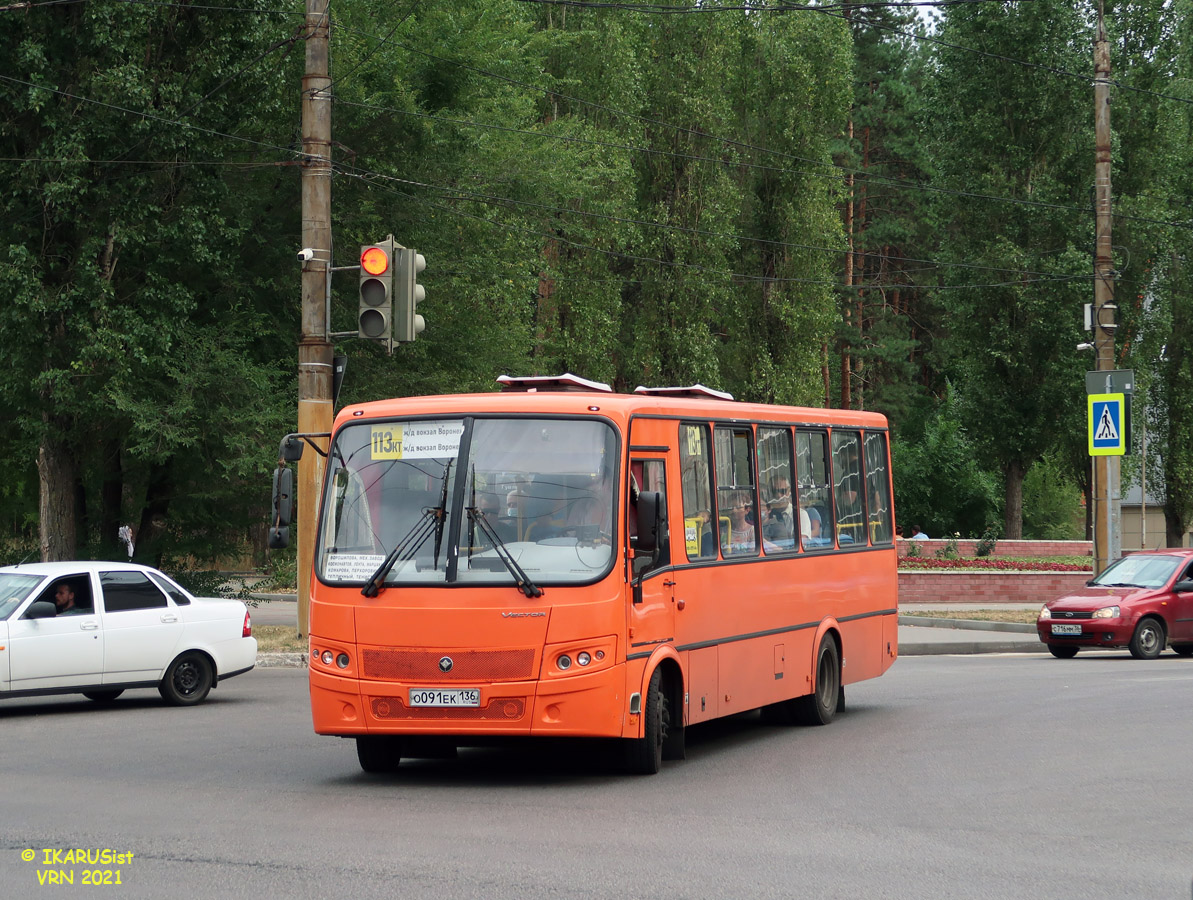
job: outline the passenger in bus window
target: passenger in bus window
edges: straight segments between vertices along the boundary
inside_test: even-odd
[[[711,509],[706,508],[698,510],[697,517],[700,521],[700,547],[699,552],[701,557],[716,557],[716,546],[713,534]]]
[[[799,501],[801,517],[801,537],[806,541],[820,541],[822,528],[822,519],[818,510],[812,505],[809,495],[802,490]]]
[[[794,540],[794,527],[793,510],[789,480],[784,475],[775,476],[771,484],[769,496],[767,500],[767,510],[763,517],[763,537],[776,543],[781,547],[791,548]],[[808,518],[806,512],[800,509],[801,529]]]
[[[575,536],[588,541],[610,542],[612,534],[612,479],[608,466],[602,465],[600,471],[580,499],[570,505],[564,535]]]
[[[732,554],[754,553],[756,548],[755,528],[749,517],[752,506],[747,493],[743,491],[735,491],[727,495],[730,524],[726,553]]]
[[[504,543],[516,540],[516,529],[513,523],[500,517],[503,511],[500,506],[498,495],[489,491],[477,491],[475,498],[475,504],[477,511],[483,515],[487,523]],[[487,546],[490,542],[483,537],[483,532],[478,532],[477,537],[480,546]]]

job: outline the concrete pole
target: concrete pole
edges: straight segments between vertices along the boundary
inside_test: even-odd
[[[1114,348],[1114,273],[1112,259],[1110,84],[1110,50],[1104,23],[1102,5],[1099,1],[1097,32],[1094,45],[1095,90],[1095,201],[1096,235],[1094,271],[1094,336],[1097,372],[1115,369]],[[1094,521],[1094,571],[1098,574],[1121,555],[1119,476],[1119,457],[1098,455],[1095,459],[1096,507]]]
[[[333,347],[329,340],[327,300],[332,256],[331,211],[331,103],[329,70],[330,0],[306,0],[306,61],[302,87],[302,246],[315,250],[314,258],[303,263],[301,282],[302,301],[298,375],[298,431],[304,433],[330,432],[333,418],[332,385],[333,377]],[[307,635],[310,588],[316,535],[318,502],[325,466],[324,457],[314,452],[304,453],[298,465],[296,542],[298,582],[298,635]]]

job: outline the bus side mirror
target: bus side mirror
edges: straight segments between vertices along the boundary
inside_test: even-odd
[[[282,441],[279,450],[279,458],[287,462],[296,462],[300,460],[303,454],[304,447],[304,443],[302,439],[294,435],[287,435]]]
[[[638,534],[634,540],[634,550],[650,554],[659,548],[663,525],[662,516],[662,494],[654,491],[639,491],[637,499],[637,518]]]
[[[272,508],[273,513],[268,542],[269,549],[280,549],[288,546],[289,540],[288,529],[292,515],[293,474],[289,468],[280,467],[275,470],[273,477]]]
[[[268,543],[269,549],[283,549],[289,546],[289,526],[275,526],[270,529]]]

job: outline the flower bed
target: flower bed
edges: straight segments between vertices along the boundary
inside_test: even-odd
[[[990,557],[948,559],[917,557],[902,557],[898,564],[900,569],[937,570],[991,570],[1014,571],[1071,572],[1092,572],[1092,566],[1058,562],[1007,559]]]

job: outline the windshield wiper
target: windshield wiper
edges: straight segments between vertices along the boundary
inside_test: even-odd
[[[513,558],[505,544],[485,515],[483,511],[475,507],[465,507],[469,517],[476,523],[487,538],[492,542],[494,551],[514,579],[517,587],[529,598],[536,598],[543,595],[543,591],[534,584],[526,573]]]
[[[406,561],[414,555],[431,534],[442,528],[441,523],[446,514],[443,507],[431,507],[423,510],[422,515],[388,555],[361,590],[362,594],[367,597],[375,597],[383,586],[385,579],[394,566],[400,561]]]

